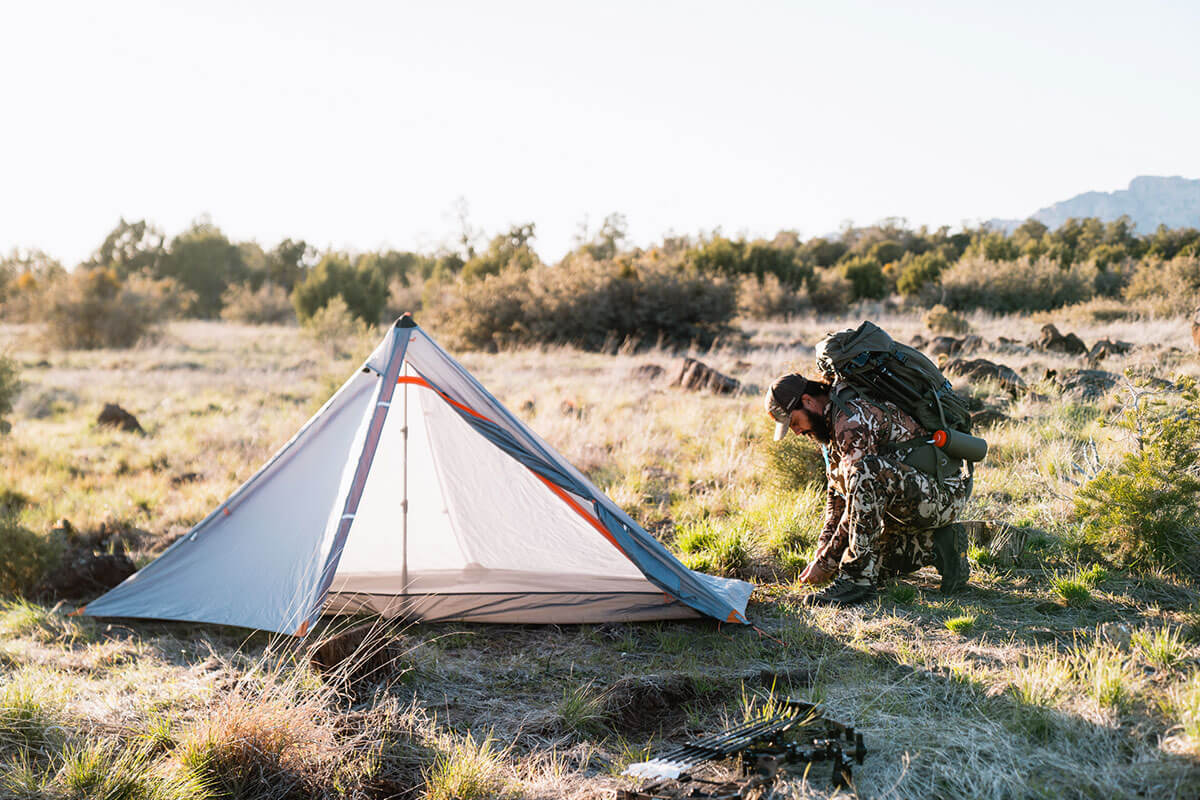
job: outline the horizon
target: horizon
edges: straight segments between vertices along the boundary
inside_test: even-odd
[[[0,98],[17,120],[1,136],[0,251],[39,249],[70,267],[88,257],[120,219],[149,221],[172,237],[205,214],[232,239],[270,246],[284,238],[302,239],[320,249],[433,251],[457,237],[456,203],[463,198],[483,242],[514,224],[535,223],[534,246],[548,263],[561,259],[585,221],[594,230],[612,212],[626,216],[631,244],[644,247],[667,236],[709,233],[764,238],[792,229],[805,239],[893,219],[932,229],[1026,217],[1077,194],[1125,190],[1135,176],[1200,176],[1200,159],[1193,147],[1200,111],[1185,101],[1200,72],[1187,42],[1200,10],[1151,3],[1132,18],[1117,4],[1011,5],[989,10],[931,1],[909,12],[858,1],[836,8],[759,1],[730,12],[719,4],[618,4],[595,10],[531,2],[499,9],[476,2],[430,8],[365,2],[335,12],[315,4],[260,3],[250,11],[225,1],[199,10],[177,4],[122,2],[100,9],[77,1],[0,11],[11,39],[0,53],[5,74],[22,78],[0,85]]]

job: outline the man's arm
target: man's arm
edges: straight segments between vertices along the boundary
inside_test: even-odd
[[[831,574],[837,572],[840,556],[840,550],[844,549],[845,543],[837,534],[842,525],[846,504],[845,500],[830,483],[827,490],[823,528],[818,537],[814,561],[823,571]]]

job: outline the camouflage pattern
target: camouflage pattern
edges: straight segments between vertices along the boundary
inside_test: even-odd
[[[890,402],[870,403],[857,398],[844,401],[845,411],[832,402],[825,413],[833,436],[826,447],[828,487],[824,526],[818,539],[816,560],[824,569],[869,586],[896,574],[906,573],[933,564],[932,530],[956,521],[966,506],[971,484],[962,475],[945,477],[941,484],[933,477],[880,451],[882,445],[929,435],[911,417]]]

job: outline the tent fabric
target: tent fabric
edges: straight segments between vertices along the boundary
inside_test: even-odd
[[[93,616],[143,617],[223,623],[303,635],[320,614],[365,611],[417,620],[566,623],[678,618],[702,614],[744,624],[750,584],[689,571],[658,542],[501,404],[483,386],[408,318],[402,318],[365,363],[268,463],[163,555],[85,609]]]

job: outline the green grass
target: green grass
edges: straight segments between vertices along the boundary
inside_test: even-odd
[[[1188,653],[1187,644],[1181,631],[1177,628],[1165,626],[1151,631],[1145,630],[1135,631],[1131,636],[1131,643],[1147,662],[1163,670],[1171,670],[1180,667]]]
[[[976,615],[961,615],[946,620],[944,624],[947,630],[957,635],[964,636],[972,632],[975,628],[977,621]]]
[[[472,800],[497,797],[503,793],[504,783],[504,768],[503,761],[508,752],[497,749],[495,740],[488,736],[479,741],[469,734],[460,738],[456,738],[443,750],[439,753],[425,776],[426,786],[426,797],[430,800]]]
[[[887,589],[886,596],[894,602],[907,605],[912,603],[918,598],[919,594],[918,590],[913,585],[902,583],[895,583]]]
[[[583,735],[594,735],[600,733],[604,727],[602,696],[595,689],[591,681],[583,684],[564,687],[561,700],[558,705],[557,715],[562,724],[568,730]]]

